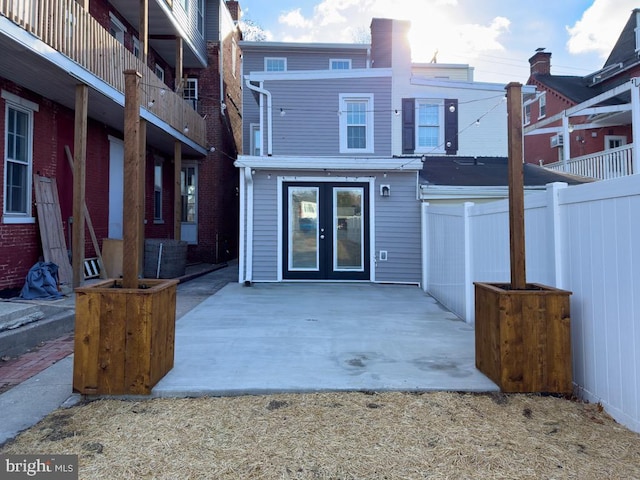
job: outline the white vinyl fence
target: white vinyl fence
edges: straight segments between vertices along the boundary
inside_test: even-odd
[[[571,291],[571,321],[574,383],[579,397],[591,402],[600,402],[610,415],[632,430],[640,432],[640,174],[576,186],[568,187],[564,184],[550,184],[545,192],[525,196],[526,267],[528,283],[539,283]],[[510,283],[508,202],[504,200],[487,204],[451,206],[423,205],[424,288],[444,305],[469,323],[474,323],[474,281]]]

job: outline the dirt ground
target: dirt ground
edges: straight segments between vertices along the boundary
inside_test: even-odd
[[[640,479],[640,436],[613,421],[598,406],[550,396],[489,394],[435,393],[387,393],[355,392],[184,399],[157,399],[140,401],[100,400],[57,411],[0,449],[0,453],[35,454],[79,454],[80,479],[481,479]]]

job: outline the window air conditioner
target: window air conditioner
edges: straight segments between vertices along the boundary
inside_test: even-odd
[[[553,148],[563,146],[563,135],[561,134],[557,134],[553,136],[550,139],[551,148]]]

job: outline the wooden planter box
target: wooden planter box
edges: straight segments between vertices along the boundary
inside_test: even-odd
[[[476,367],[498,385],[503,392],[534,392],[569,394],[573,392],[570,326],[570,292],[537,284],[527,284],[526,290],[510,290],[510,285],[475,282],[475,331]]]
[[[73,391],[83,394],[150,394],[153,386],[173,367],[175,339],[176,295],[177,280],[139,279],[137,289],[123,289],[121,280],[110,279],[89,286],[76,288],[75,335],[73,383]]]

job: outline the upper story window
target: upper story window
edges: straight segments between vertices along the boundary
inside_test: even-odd
[[[330,69],[333,70],[344,70],[351,69],[352,63],[351,64],[351,59],[330,59]]]
[[[112,13],[110,11],[110,20],[109,31],[111,35],[124,45],[124,35],[127,30],[123,23]]]
[[[531,123],[531,105],[532,104],[528,103],[524,105],[523,114],[523,124],[526,125],[530,123]]]
[[[542,118],[546,116],[546,93],[542,93],[539,98],[539,118]]]
[[[260,128],[259,124],[252,123],[250,126],[251,137],[250,138],[250,147],[251,155],[256,156],[261,156],[261,149],[262,141]]]
[[[287,70],[287,59],[285,58],[265,57],[264,63],[265,71],[270,72],[279,72]]]
[[[416,152],[423,152],[427,151],[432,152],[443,150],[444,128],[443,129],[444,111],[444,102],[437,100],[416,100]]]
[[[340,94],[340,153],[373,153],[373,124],[374,120],[373,111],[373,94]]]
[[[232,74],[235,79],[237,76],[236,72],[237,70],[237,59],[238,55],[237,48],[237,43],[234,37],[232,40]]]
[[[38,105],[3,90],[1,95],[5,102],[5,110],[4,163],[5,167],[4,178],[4,192],[3,223],[22,223],[26,221],[31,222],[32,175],[33,161],[33,114],[38,111]]]
[[[133,54],[138,58],[142,57],[141,56],[141,45],[139,39],[135,37],[132,38],[133,42]]]
[[[184,84],[183,94],[183,98],[191,105],[194,110],[197,110],[198,96],[198,78],[187,78]]]
[[[189,0],[178,0],[178,2],[182,7],[185,12],[188,12],[188,6]]]
[[[163,68],[160,65],[156,64],[155,67],[155,73],[158,78],[163,82],[164,82],[165,77],[165,73]]]
[[[202,35],[204,35],[204,30],[205,8],[205,4],[204,0],[198,0],[197,5],[197,28],[198,32]]]

